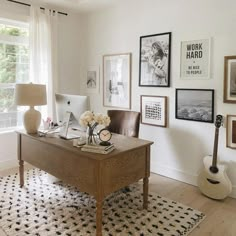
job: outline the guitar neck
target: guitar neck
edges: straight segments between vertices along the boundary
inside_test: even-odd
[[[213,156],[212,163],[212,167],[216,167],[217,165],[217,159],[218,145],[219,128],[216,128],[215,131],[215,137],[214,141]]]

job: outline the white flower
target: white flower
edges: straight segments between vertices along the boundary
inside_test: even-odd
[[[109,125],[111,121],[109,116],[105,116],[103,117],[104,119],[103,123],[106,127],[107,126]]]
[[[90,111],[85,111],[80,117],[80,118],[79,122],[81,126],[95,126],[99,124],[100,125],[108,126],[110,123],[110,117],[106,115],[104,115],[100,113],[94,114],[94,113]]]

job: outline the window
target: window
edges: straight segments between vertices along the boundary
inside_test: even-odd
[[[0,131],[7,130],[7,129],[22,125],[21,117],[25,107],[17,107],[14,103],[14,89],[16,83],[29,83],[29,28],[28,24],[21,22],[12,21],[4,19],[0,19]]]

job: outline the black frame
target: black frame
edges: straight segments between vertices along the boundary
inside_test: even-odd
[[[176,88],[175,99],[176,102],[175,107],[175,118],[178,119],[194,121],[212,123],[214,122],[214,90],[212,89],[192,89],[178,88],[177,90]],[[190,94],[184,98],[185,104],[181,106],[185,106],[182,109],[181,116],[179,111],[181,104],[180,106],[180,101],[179,99],[181,91],[187,91],[192,92],[194,93]],[[199,96],[196,98],[200,98],[204,95],[200,93],[209,93],[210,100],[206,106],[210,106],[210,112],[208,107],[204,107],[204,101],[206,104],[206,100],[202,99],[198,100],[194,100],[194,96],[197,96],[196,92],[199,92]],[[191,106],[190,101],[191,103],[191,99],[194,103],[191,108]]]
[[[171,32],[167,32],[165,33],[157,34],[142,36],[140,38],[140,44],[139,65],[139,86],[150,87],[169,87],[170,85],[170,71],[171,51]],[[143,83],[142,68],[142,64],[143,66],[145,65],[141,63],[148,63],[147,67],[151,68],[152,67],[157,69],[158,70],[159,65],[156,64],[158,59],[160,59],[160,54],[158,50],[158,56],[154,54],[150,55],[149,53],[149,58],[148,57],[147,59],[148,55],[145,56],[144,54],[148,54],[146,52],[151,50],[153,43],[155,43],[159,44],[159,48],[161,45],[161,49],[160,49],[166,58],[167,62],[163,64],[163,60],[159,62],[162,64],[160,66],[162,70],[164,64],[164,68],[163,71],[167,74],[166,79],[166,83],[164,78],[164,82],[162,85],[163,79],[158,78],[155,84],[154,80],[153,78],[151,82]],[[146,51],[143,42],[143,41],[148,38],[149,38],[150,43],[149,41],[148,47],[146,44]],[[167,36],[166,37],[168,38],[166,40],[167,44],[164,49],[163,42],[163,37]],[[152,57],[153,61],[152,62],[154,63],[150,63],[150,57]],[[151,72],[150,72],[148,77],[152,77]],[[159,40],[157,39],[160,38]],[[168,53],[167,51],[168,48]],[[154,62],[155,59],[155,64]]]

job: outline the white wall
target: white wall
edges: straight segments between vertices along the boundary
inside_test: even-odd
[[[83,55],[85,54],[83,26],[82,25],[84,24],[82,16],[68,12],[68,16],[59,15],[58,42],[59,47],[58,52],[59,76],[58,80],[59,84],[59,92],[65,93],[78,94],[80,87],[79,83],[81,72],[81,67],[83,67],[84,59]],[[0,169],[8,168],[14,166],[18,165],[16,153],[16,134],[13,132],[9,132],[0,134]],[[12,19],[19,20],[27,21],[29,16],[29,7],[9,2],[5,0],[0,0],[0,17],[4,17]]]
[[[222,114],[236,114],[236,105],[223,103],[223,81],[224,55],[236,55],[236,34],[235,30],[236,18],[235,10],[236,4],[235,0],[208,0],[190,1],[180,0],[176,1],[170,0],[163,1],[159,0],[120,0],[115,8],[88,15],[87,27],[88,31],[87,39],[88,57],[87,65],[100,65],[100,84],[102,88],[102,56],[108,54],[132,52],[132,110],[140,111],[140,95],[153,95],[168,96],[168,127],[164,128],[145,125],[141,125],[140,137],[146,139],[154,141],[151,154],[151,170],[156,173],[171,177],[188,183],[195,184],[198,170],[201,166],[203,157],[213,152],[214,133],[215,129],[214,124],[180,120],[175,119],[175,88],[198,88],[215,89],[215,112]],[[143,87],[138,87],[139,69],[139,37],[145,35],[162,33],[165,32],[172,32],[171,73],[171,88]],[[180,41],[209,38],[210,36],[212,40],[211,63],[211,80],[180,80]],[[236,196],[236,150],[226,148],[225,127],[220,129],[218,153],[220,160],[229,164],[228,174],[234,186],[233,196]],[[92,106],[95,110],[106,111],[102,104],[102,92],[92,98]]]

